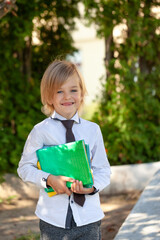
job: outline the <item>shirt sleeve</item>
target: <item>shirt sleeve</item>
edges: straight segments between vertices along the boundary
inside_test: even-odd
[[[47,173],[37,168],[37,163],[38,159],[35,151],[43,147],[43,138],[41,133],[34,127],[30,133],[26,141],[21,158],[19,164],[17,171],[20,178],[25,182],[29,182],[34,183],[37,187],[42,188],[46,188],[46,182],[43,180],[46,179],[49,175],[49,173]]]
[[[92,150],[92,166],[94,181],[94,186],[97,190],[101,191],[110,184],[110,176],[111,172],[110,167],[106,153],[103,140],[102,134],[99,126],[98,126],[95,138],[95,142],[94,146]]]

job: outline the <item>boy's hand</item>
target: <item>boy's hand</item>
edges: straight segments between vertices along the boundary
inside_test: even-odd
[[[47,179],[47,185],[51,186],[57,194],[61,194],[65,193],[70,196],[72,192],[66,185],[67,180],[69,182],[74,182],[75,180],[69,177],[63,176],[58,176],[52,175],[50,174]]]
[[[71,188],[72,192],[74,192],[80,194],[88,194],[93,192],[94,191],[94,187],[90,188],[84,188],[82,182],[77,180],[76,180],[72,183]]]

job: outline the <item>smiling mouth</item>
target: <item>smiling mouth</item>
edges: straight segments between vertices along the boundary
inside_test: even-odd
[[[74,102],[68,102],[66,103],[62,103],[63,106],[70,106],[74,104]]]

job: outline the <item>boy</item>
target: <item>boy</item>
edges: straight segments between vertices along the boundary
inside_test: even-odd
[[[19,176],[25,181],[32,182],[41,188],[38,202],[35,213],[40,219],[41,240],[73,240],[90,240],[101,240],[100,229],[100,224],[104,214],[100,207],[99,192],[107,186],[110,182],[110,167],[106,155],[102,135],[98,125],[80,118],[78,114],[79,109],[83,103],[86,90],[84,82],[78,70],[74,64],[66,61],[54,61],[49,65],[44,74],[41,83],[41,98],[43,105],[43,112],[50,117],[35,126],[29,135],[25,145],[22,157],[19,164],[18,171]],[[94,185],[92,188],[84,188],[81,182],[74,179],[63,176],[55,176],[37,169],[37,160],[36,151],[46,145],[57,145],[66,143],[66,135],[68,130],[64,124],[67,120],[71,120],[73,126],[69,128],[72,135],[73,141],[84,140],[86,144],[89,144],[91,160],[91,167],[93,171]],[[51,185],[57,194],[50,198],[43,189]],[[81,204],[76,203],[75,198],[73,198],[78,195],[82,195],[78,198],[83,199]],[[72,182],[71,189],[66,188],[66,181]]]

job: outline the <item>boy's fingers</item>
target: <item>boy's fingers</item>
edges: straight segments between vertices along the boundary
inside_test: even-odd
[[[76,180],[73,184],[72,182],[71,189],[72,191],[76,193],[83,193],[84,191],[84,190],[82,182],[77,180],[77,182]]]
[[[80,188],[78,179],[76,182],[76,191],[79,192]]]
[[[71,189],[74,193],[75,189],[75,183],[76,182],[72,183],[71,188]]]
[[[63,180],[66,181],[70,182],[74,182],[75,180],[69,177],[63,176]]]
[[[81,180],[80,182],[80,186],[79,187],[81,192],[83,189],[83,185]]]
[[[66,190],[65,191],[68,196],[70,196],[72,192],[71,193],[71,189],[70,191],[66,186]]]

